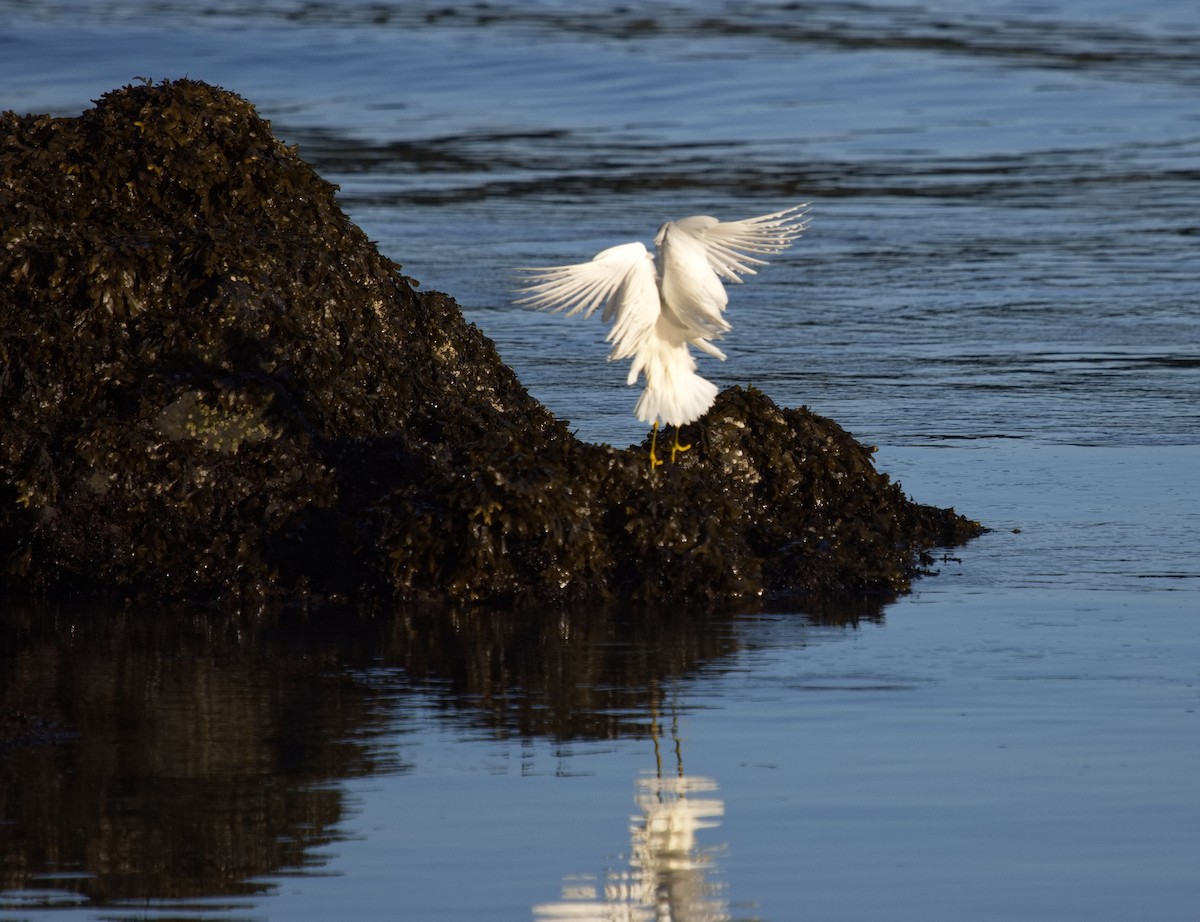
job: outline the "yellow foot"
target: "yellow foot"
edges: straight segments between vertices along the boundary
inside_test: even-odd
[[[657,466],[661,466],[664,462],[656,455],[656,445],[658,426],[658,422],[656,419],[652,427],[652,438],[650,450],[650,454],[651,470],[653,471]]]
[[[691,444],[684,445],[679,442],[679,427],[676,425],[675,432],[674,443],[672,449],[671,459],[673,464],[675,462],[677,454],[690,450],[692,446]]]

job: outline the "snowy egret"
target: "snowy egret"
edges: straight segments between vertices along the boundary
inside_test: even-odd
[[[672,456],[691,447],[679,443],[679,427],[697,420],[712,406],[718,392],[716,386],[696,373],[696,363],[688,345],[724,361],[727,356],[711,343],[732,328],[723,315],[729,300],[721,280],[738,283],[766,262],[749,254],[777,254],[791,245],[806,228],[804,204],[777,212],[738,221],[723,221],[702,214],[662,224],[655,238],[655,256],[639,241],[606,248],[589,262],[556,267],[524,269],[530,280],[516,303],[588,317],[603,304],[602,320],[613,324],[605,340],[612,343],[609,360],[632,359],[627,384],[634,385],[641,374],[646,384],[634,411],[639,420],[652,424],[651,467],[661,464],[655,452],[659,422],[676,427]]]

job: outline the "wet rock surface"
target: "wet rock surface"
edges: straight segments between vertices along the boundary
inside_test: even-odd
[[[915,504],[872,464],[871,452],[833,422],[804,410],[781,409],[755,389],[726,390],[706,417],[682,434],[695,448],[652,473],[643,445],[622,450],[582,443],[526,392],[486,338],[445,294],[421,291],[339,210],[334,188],[278,140],[248,102],[217,87],[183,80],[115,90],[78,118],[0,115],[0,584],[9,590],[174,597],[222,604],[337,597],[381,601],[565,602],[605,597],[718,602],[748,596],[816,591],[903,591],[928,561],[927,548],[967,541],[982,528],[952,511]]]

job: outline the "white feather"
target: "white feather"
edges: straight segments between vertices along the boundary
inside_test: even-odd
[[[586,263],[525,270],[530,279],[517,303],[537,308],[589,316],[602,304],[604,320],[613,324],[606,339],[612,344],[609,360],[632,359],[627,381],[631,386],[642,375],[646,386],[634,412],[639,420],[679,426],[695,421],[713,405],[718,388],[698,374],[689,344],[723,361],[726,355],[711,343],[732,328],[723,316],[729,301],[722,280],[736,282],[767,262],[749,254],[781,253],[804,232],[804,205],[762,216],[725,223],[704,214],[662,224],[655,238],[656,255],[652,257],[642,243],[629,243],[608,248]]]

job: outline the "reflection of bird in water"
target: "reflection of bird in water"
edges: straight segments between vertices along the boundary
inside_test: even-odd
[[[531,277],[519,302],[533,307],[589,316],[603,304],[602,320],[613,323],[606,340],[612,344],[609,360],[632,359],[627,383],[633,385],[641,374],[646,384],[635,410],[638,419],[652,424],[651,467],[660,463],[655,451],[658,423],[676,426],[672,457],[691,446],[680,445],[678,428],[696,420],[713,405],[718,388],[698,374],[689,344],[723,361],[726,356],[711,343],[732,328],[723,315],[729,300],[721,280],[741,282],[740,275],[751,274],[766,261],[749,254],[776,254],[787,248],[805,229],[803,205],[745,220],[722,222],[710,216],[694,216],[661,225],[655,238],[656,255],[652,256],[640,241],[607,248],[587,263],[525,270]]]
[[[716,782],[706,778],[681,776],[671,778],[649,777],[638,779],[635,801],[642,812],[631,819],[631,852],[628,870],[608,872],[602,891],[577,879],[564,888],[562,901],[537,905],[533,913],[538,922],[612,922],[722,922],[729,919],[728,905],[721,895],[721,887],[705,876],[712,862],[711,853],[698,845],[697,832],[717,826],[725,807],[719,798],[692,796],[717,790]]]
[[[657,707],[651,727],[657,766],[656,774],[638,779],[635,801],[641,812],[630,819],[631,850],[628,869],[607,873],[602,890],[578,878],[563,889],[563,900],[533,907],[537,922],[729,922],[728,902],[721,896],[721,886],[707,879],[712,862],[711,850],[699,846],[697,832],[717,826],[725,806],[719,798],[693,796],[718,790],[715,780],[684,775],[677,728],[674,729],[677,775],[663,777]]]

